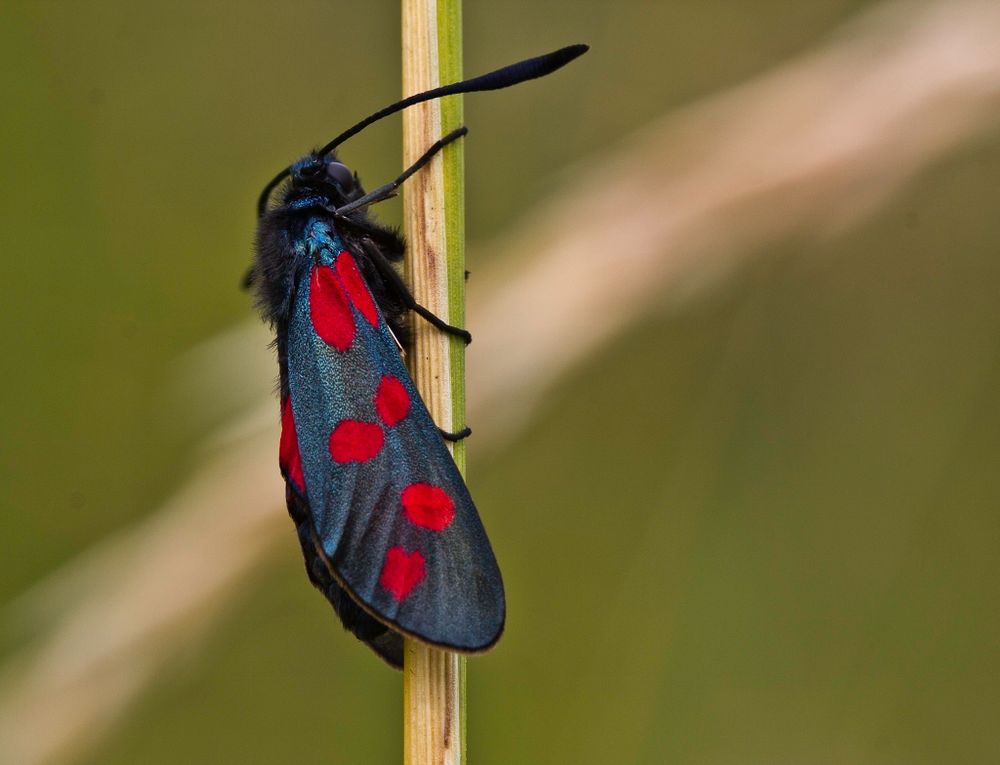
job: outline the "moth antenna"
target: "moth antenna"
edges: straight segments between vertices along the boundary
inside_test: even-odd
[[[518,62],[480,76],[436,88],[410,96],[377,111],[343,132],[319,150],[316,155],[324,156],[345,141],[376,121],[421,102],[455,94],[503,89],[525,81],[545,76],[559,69],[589,50],[589,45],[576,44],[539,56]],[[285,168],[265,186],[258,200],[258,218],[264,214],[270,193],[290,174],[290,168]]]
[[[589,50],[589,46],[581,44],[564,47],[556,51],[509,65],[502,68],[477,77],[432,89],[406,98],[379,110],[342,133],[319,150],[319,155],[324,155],[374,122],[418,103],[454,94],[502,89],[552,73]]]

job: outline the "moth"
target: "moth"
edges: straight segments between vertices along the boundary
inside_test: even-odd
[[[255,257],[245,281],[254,290],[261,315],[274,329],[278,361],[281,428],[278,463],[285,482],[288,511],[296,527],[310,581],[327,597],[346,628],[395,668],[402,667],[403,635],[449,650],[471,653],[487,650],[501,637],[505,618],[505,597],[500,571],[479,515],[444,441],[468,435],[443,433],[434,423],[407,372],[401,354],[411,338],[411,316],[470,342],[469,332],[445,322],[416,302],[397,270],[406,250],[399,234],[370,217],[368,207],[388,197],[445,146],[467,134],[464,126],[441,138],[396,179],[366,194],[357,175],[338,159],[336,148],[375,121],[420,102],[453,94],[498,89],[549,74],[585,52],[588,46],[574,45],[473,78],[412,96],[379,110],[277,174],[259,195]]]

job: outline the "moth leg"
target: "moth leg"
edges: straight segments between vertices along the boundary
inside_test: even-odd
[[[250,289],[254,285],[256,274],[252,265],[246,271],[240,282],[241,289],[245,291]]]
[[[440,330],[460,338],[468,345],[473,340],[471,335],[467,330],[449,324],[428,309],[418,303],[399,274],[376,247],[368,247],[362,242],[366,253],[369,257],[389,286],[397,295],[408,309],[412,310]]]
[[[443,137],[430,146],[423,155],[394,180],[368,193],[355,201],[347,203],[336,210],[336,214],[341,216],[358,209],[395,196],[395,190],[405,181],[429,162],[440,151],[448,144],[467,134],[468,129],[462,126]]]
[[[458,442],[470,436],[472,432],[470,427],[466,426],[462,430],[455,432],[450,432],[440,428],[438,429],[443,439],[452,442]]]
[[[449,324],[428,309],[416,302],[411,296],[412,303],[408,307],[438,329],[461,339],[467,345],[472,342],[472,336],[467,330]]]

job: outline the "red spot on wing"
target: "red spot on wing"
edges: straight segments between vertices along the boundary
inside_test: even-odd
[[[402,546],[388,548],[379,582],[381,586],[390,592],[397,601],[401,601],[407,597],[416,585],[420,583],[426,576],[425,558],[418,550],[408,554]]]
[[[386,425],[392,427],[399,423],[407,416],[410,406],[410,397],[402,382],[396,376],[384,375],[381,380],[374,398],[375,409],[379,416]]]
[[[332,432],[329,439],[329,449],[332,459],[339,463],[367,461],[378,454],[384,444],[384,436],[381,426],[375,423],[352,420],[344,420],[339,422]]]
[[[282,402],[281,415],[281,432],[279,444],[279,466],[287,478],[293,483],[300,493],[305,493],[304,480],[301,457],[295,429],[294,417],[290,400],[287,396]]]
[[[402,492],[401,499],[404,511],[407,517],[414,525],[434,531],[443,531],[452,521],[455,514],[453,500],[442,488],[425,483],[415,483],[406,487]]]
[[[332,268],[325,266],[315,266],[312,271],[310,289],[310,316],[315,331],[324,342],[342,352],[349,348],[355,335],[355,326],[353,317],[344,289]]]
[[[341,278],[344,286],[354,305],[373,327],[378,326],[378,313],[371,293],[359,271],[353,258],[349,252],[345,250],[340,252],[336,260],[335,266],[338,274]]]

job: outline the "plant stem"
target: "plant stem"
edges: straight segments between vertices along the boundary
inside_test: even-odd
[[[452,324],[464,324],[464,199],[463,142],[451,143],[404,187],[404,228],[408,244],[407,277],[416,300]],[[457,765],[465,760],[465,658],[407,639],[404,657],[404,764],[409,765]],[[407,95],[461,79],[461,0],[402,0],[403,63],[403,92]],[[436,423],[448,431],[460,430],[465,425],[464,348],[461,342],[418,321],[408,362],[413,379]],[[462,123],[461,95],[414,106],[403,113],[403,166],[416,160],[433,142]],[[464,475],[466,449],[461,441],[453,445],[454,460]]]

